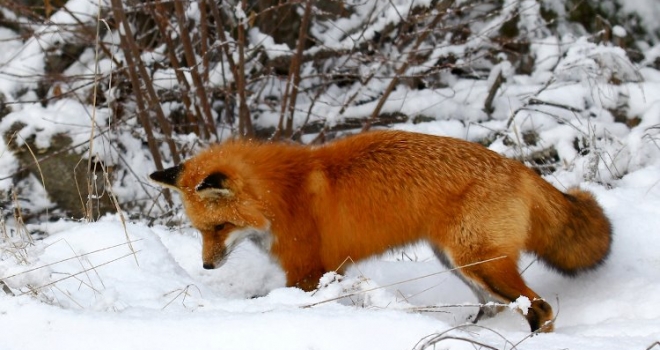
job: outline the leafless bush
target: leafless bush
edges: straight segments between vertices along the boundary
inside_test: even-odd
[[[19,88],[1,104],[0,112],[18,104],[36,103],[47,106],[61,99],[73,99],[107,112],[102,117],[94,116],[87,143],[69,143],[54,152],[75,153],[84,160],[91,175],[95,169],[103,169],[109,186],[144,181],[145,169],[136,170],[126,151],[135,147],[129,140],[144,142],[146,168],[160,169],[179,162],[200,145],[233,136],[318,142],[334,137],[335,132],[366,130],[374,126],[433,120],[437,117],[425,110],[411,112],[401,109],[402,92],[434,91],[451,87],[453,80],[487,81],[493,68],[505,61],[519,74],[531,74],[536,63],[530,48],[533,42],[563,29],[562,24],[571,21],[600,30],[593,40],[612,41],[611,27],[624,23],[602,11],[598,2],[564,0],[568,18],[561,17],[543,2],[531,0],[506,1],[484,0],[433,0],[427,5],[412,1],[311,0],[299,1],[253,0],[211,1],[107,0],[93,13],[79,11],[62,0],[36,5],[27,0],[16,1],[0,0],[0,26],[11,29],[26,41],[39,41],[45,60],[43,71],[11,73]],[[167,192],[162,202],[156,198],[156,191],[142,185],[148,196],[117,197],[123,207],[134,212],[149,212],[155,200],[158,213],[168,212],[165,206],[174,204]],[[481,106],[487,121],[495,111],[494,101],[508,79],[500,74],[493,80]],[[90,181],[81,191],[87,218],[94,218],[87,198],[98,197]],[[633,53],[634,41],[627,39],[616,44]],[[30,164],[22,164],[12,177],[30,170]],[[96,212],[97,216],[117,208],[113,203]],[[588,20],[576,14],[594,13],[599,15]],[[450,97],[437,94],[437,106]],[[502,135],[496,129],[484,143]],[[446,117],[468,123],[461,115]]]

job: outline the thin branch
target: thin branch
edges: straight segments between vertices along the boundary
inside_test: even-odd
[[[132,85],[135,92],[135,96],[138,107],[138,115],[145,132],[149,148],[153,157],[157,170],[163,170],[162,162],[159,149],[155,139],[143,96],[141,92],[141,88],[139,78],[135,69],[136,65],[133,54],[129,47],[133,38],[131,30],[123,9],[123,5],[121,0],[111,0],[114,14],[124,31],[120,36],[121,45],[125,53],[125,59],[128,65],[127,68]]]
[[[142,97],[140,105],[148,110],[154,110],[159,125],[165,135],[165,140],[169,148],[174,163],[180,163],[180,157],[176,146],[172,138],[173,133],[170,122],[166,118],[159,102],[159,98],[155,91],[151,77],[141,59],[139,48],[134,39],[130,23],[126,19],[121,0],[111,0],[115,16],[120,23],[123,31],[120,36],[123,50],[127,61],[132,84],[136,94],[136,98],[141,95],[142,84],[147,92],[146,99]],[[148,120],[148,116],[147,111],[142,110],[140,114],[144,118]],[[162,163],[159,168],[157,170],[162,170]],[[140,78],[144,82],[140,85]],[[155,149],[159,154],[157,147]]]
[[[187,27],[187,21],[185,16],[185,12],[182,1],[174,1],[175,11],[179,27],[180,36],[186,61],[195,87],[195,91],[197,94],[197,98],[205,117],[204,119],[207,125],[208,125],[207,130],[211,131],[211,134],[217,136],[213,114],[210,106],[203,79],[199,72],[198,66],[194,52],[190,33]]]
[[[392,283],[385,285],[363,290],[361,290],[336,297],[313,303],[305,305],[299,306],[302,308],[310,308],[322,304],[358,295],[367,293],[373,291],[382,289],[419,280],[427,278],[433,276],[443,274],[450,272],[457,271],[466,268],[506,258],[506,255],[497,257],[481,261],[464,265],[449,269],[413,278],[405,280]]]
[[[225,21],[216,1],[210,0],[206,2],[211,9],[211,13],[214,19],[216,26],[216,32],[221,42],[220,46],[223,52],[235,81],[237,76],[239,75],[237,66],[229,49],[229,42],[225,33],[224,26]],[[227,91],[225,93],[225,107],[226,122],[230,124],[234,122],[233,108],[234,104],[231,102],[230,98],[233,88],[232,84],[226,84],[227,81],[225,73],[224,64],[221,68]],[[221,60],[220,64],[223,64]]]
[[[119,247],[124,246],[130,243],[140,242],[143,239],[137,239],[127,242],[125,242],[95,250],[85,253],[77,255],[54,262],[46,264],[33,268],[29,269],[10,275],[0,278],[0,280],[5,280],[28,273],[42,269],[51,266],[74,259],[78,259],[82,257],[105,251]]]
[[[176,50],[176,46],[170,35],[168,28],[169,21],[165,15],[166,11],[162,3],[158,3],[151,12],[155,22],[158,27],[164,41],[170,63],[176,76],[178,83],[183,87],[185,92],[181,94],[181,100],[186,110],[186,118],[193,128],[193,132],[202,138],[206,138],[213,133],[208,124],[204,122],[201,111],[198,105],[192,102],[188,93],[185,93],[191,91],[190,83],[184,74],[179,63]],[[199,128],[200,123],[204,128]],[[196,113],[191,112],[194,108]]]
[[[660,347],[660,341],[656,341],[646,348],[646,350],[650,350],[656,347],[656,345],[659,349]]]
[[[576,113],[581,113],[584,111],[581,109],[577,108],[563,104],[552,102],[544,101],[537,98],[530,98],[528,102],[528,105],[541,105],[559,108],[568,110],[569,111]]]
[[[501,69],[496,78],[490,88],[486,99],[484,105],[484,110],[489,116],[495,111],[492,105],[497,91],[498,91],[502,84],[504,80],[503,75]]]
[[[200,36],[200,45],[202,60],[202,80],[207,83],[209,82],[210,57],[209,52],[209,42],[208,19],[208,10],[204,0],[198,0],[198,6],[200,13],[200,26],[199,30]]]
[[[51,286],[68,279],[73,278],[81,274],[84,274],[90,271],[93,271],[99,268],[122,259],[133,255],[141,251],[139,249],[138,251],[132,252],[111,260],[84,270],[78,272],[56,280],[40,286],[32,288],[28,292],[23,292],[18,295],[23,295],[36,292],[41,289]]]
[[[245,12],[247,8],[247,0],[241,0],[241,12],[243,13],[242,17],[238,19],[237,32],[238,59],[239,59],[234,78],[236,82],[239,102],[239,135],[242,137],[249,137],[253,136],[254,132],[252,125],[250,114],[247,104],[246,95],[245,60],[245,48],[247,44],[245,35],[247,25]]]
[[[501,348],[496,347],[476,341],[472,339],[464,337],[459,337],[448,334],[450,332],[467,328],[476,328],[489,331],[496,335],[506,343],[504,344],[511,346],[512,350],[517,348],[520,343],[514,344],[500,333],[491,328],[470,323],[456,326],[439,333],[432,334],[421,339],[417,343],[413,348],[415,350],[423,350],[429,348],[429,347],[434,348],[437,343],[445,340],[452,339],[465,341],[488,349],[492,349],[497,350]]]
[[[306,3],[302,20],[299,30],[298,39],[295,53],[291,61],[291,65],[289,69],[289,76],[288,78],[285,92],[285,96],[282,102],[282,112],[288,110],[286,117],[286,124],[283,131],[283,137],[287,138],[291,138],[293,131],[293,125],[294,115],[297,97],[301,80],[301,63],[311,17],[312,2],[311,0],[307,0]],[[282,125],[282,120],[284,117],[284,113],[282,113],[278,129],[281,131]],[[290,92],[288,101],[286,100],[287,94],[290,90]],[[287,104],[288,103],[288,108],[286,108]]]

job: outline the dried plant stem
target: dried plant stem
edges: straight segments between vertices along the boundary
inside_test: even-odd
[[[237,30],[239,39],[236,44],[238,47],[238,63],[234,60],[224,28],[225,22],[224,18],[216,2],[209,0],[208,3],[211,9],[211,13],[215,20],[216,32],[220,40],[222,49],[227,57],[227,62],[236,83],[236,92],[238,96],[238,106],[239,110],[238,121],[238,132],[239,136],[247,136],[249,137],[254,135],[254,130],[250,116],[250,111],[247,105],[245,89],[246,89],[245,70],[245,34],[244,19],[239,24]],[[229,100],[225,104],[229,114]],[[241,4],[245,9],[245,0]],[[231,86],[229,84],[226,89],[231,90]]]
[[[24,221],[22,217],[20,204],[18,201],[16,191],[12,195],[15,206],[13,213],[14,219],[16,223],[16,229],[19,236],[25,235],[19,243],[8,235],[8,231],[4,217],[0,217],[0,221],[2,237],[11,247],[10,252],[18,262],[27,264],[28,262],[27,246],[33,242],[32,238],[25,228]]]
[[[143,64],[138,65],[136,61],[140,59],[139,53],[131,31],[131,27],[126,18],[121,0],[111,0],[113,12],[123,31],[120,29],[120,36],[121,46],[125,54],[129,76],[135,95],[136,100],[138,107],[138,116],[141,124],[145,132],[149,149],[152,155],[157,170],[162,170],[164,169],[160,151],[153,132],[146,102],[142,93],[140,78],[136,69],[140,68],[141,74],[148,91],[153,92],[154,96],[153,85],[149,77]],[[172,133],[170,125],[165,119],[159,104],[156,102],[159,121],[163,130],[167,135],[166,139],[174,162],[178,164],[181,160],[171,137]],[[164,195],[169,204],[173,203],[169,191],[165,191]],[[157,102],[157,98],[152,100]]]
[[[209,0],[207,3],[210,8],[216,27],[216,32],[221,42],[220,46],[223,52],[233,76],[236,77],[239,75],[237,67],[229,48],[229,42],[224,30],[224,18],[219,9],[217,2]],[[232,103],[230,98],[233,89],[231,84],[226,84],[226,91],[224,92],[225,100],[225,110],[226,120],[229,124],[234,122]],[[224,72],[224,65],[222,68],[223,78],[226,78]],[[228,80],[224,79],[225,83]]]
[[[192,284],[190,284],[185,287],[166,294],[166,295],[171,294],[175,292],[178,292],[168,303],[161,308],[161,310],[163,310],[173,303],[177,299],[182,296],[182,300],[181,303],[185,305],[185,301],[188,295],[189,295],[189,291],[191,287],[195,287],[200,294],[201,296],[201,290],[196,286]]]
[[[443,274],[478,265],[506,258],[506,256],[501,256],[473,263],[460,266],[454,268],[441,271],[405,280],[392,283],[385,285],[363,290],[361,290],[336,297],[313,303],[305,305],[299,306],[302,308],[310,308],[322,304],[366,293],[376,290],[382,289],[423,279],[433,276]]]
[[[484,104],[484,111],[490,116],[494,111],[493,103],[496,93],[499,89],[504,81],[503,75],[501,71],[500,71],[497,76],[490,88]]]
[[[28,150],[30,154],[33,159],[38,171],[40,175],[42,185],[44,188],[44,190],[46,190],[45,179],[39,162],[35,154],[32,149],[23,137],[16,133],[12,136],[13,139],[14,135],[21,139]]]
[[[11,296],[15,296],[15,294],[13,292],[7,285],[4,281],[0,280],[0,286],[3,291],[7,294]]]
[[[291,138],[293,131],[293,123],[297,97],[299,89],[299,85],[301,80],[301,71],[303,51],[304,51],[308,28],[311,20],[312,0],[307,0],[305,7],[301,25],[300,25],[296,50],[291,60],[284,96],[282,100],[282,112],[280,118],[278,129],[276,133],[276,138],[280,133],[283,138]],[[286,125],[282,122],[286,118]]]
[[[581,109],[577,108],[563,104],[546,101],[544,101],[534,97],[533,97],[528,100],[528,104],[531,105],[542,105],[564,109],[570,111],[574,113],[581,113],[584,111]]]
[[[132,85],[135,92],[135,96],[138,107],[138,116],[145,131],[149,149],[153,157],[157,169],[162,170],[163,168],[161,156],[153,132],[148,112],[145,108],[146,105],[141,90],[138,74],[135,70],[136,64],[132,53],[129,47],[133,38],[130,26],[126,19],[121,0],[111,0],[114,14],[124,31],[120,36],[121,45],[125,52],[125,57],[128,67],[126,67]]]
[[[154,21],[158,27],[166,46],[168,56],[178,82],[183,88],[185,92],[181,94],[181,100],[186,110],[186,118],[192,127],[194,132],[202,138],[207,138],[214,133],[202,117],[202,113],[198,105],[193,103],[188,93],[192,90],[189,82],[180,66],[176,50],[176,46],[170,35],[168,29],[169,19],[163,14],[167,13],[161,3],[155,5],[155,10],[151,11]],[[205,126],[199,129],[199,125]],[[193,114],[193,108],[195,111]]]
[[[199,30],[200,34],[200,47],[202,59],[202,71],[201,75],[204,82],[209,82],[210,57],[209,44],[208,17],[207,7],[204,0],[198,0],[198,6],[200,13],[200,26]]]
[[[433,349],[437,349],[436,344],[445,340],[458,340],[473,344],[478,349],[484,349],[499,350],[500,348],[476,340],[461,336],[451,335],[450,332],[467,328],[478,328],[487,330],[493,333],[503,340],[506,345],[510,345],[512,349],[516,349],[516,344],[514,344],[506,338],[500,333],[490,328],[473,324],[465,324],[450,328],[442,332],[427,336],[418,341],[413,348],[415,350],[422,350],[430,348]]]
[[[121,222],[124,232],[126,240],[126,243],[131,251],[133,252],[135,262],[138,267],[140,262],[138,261],[136,252],[132,244],[132,241],[128,233],[128,229],[126,225],[126,221],[122,210],[119,204],[118,200],[112,191],[108,191],[108,194],[113,205],[114,205]],[[103,175],[104,173],[104,179],[106,188],[111,188],[112,185],[107,172],[104,167]]]
[[[199,72],[198,66],[191,40],[191,36],[188,30],[184,7],[182,1],[174,1],[175,12],[179,26],[179,32],[185,57],[193,82],[198,101],[205,117],[203,118],[207,126],[206,128],[210,135],[216,135],[214,118],[206,92],[203,79]]]
[[[67,261],[77,259],[100,252],[106,251],[112,249],[119,247],[124,246],[130,243],[140,242],[143,239],[137,239],[129,242],[125,242],[95,250],[67,258],[51,263],[45,264],[10,275],[0,278],[0,279],[5,280],[28,273],[35,271]]]
[[[96,119],[97,93],[98,84],[100,79],[99,72],[99,55],[100,45],[101,15],[101,1],[99,0],[98,4],[97,19],[95,42],[94,78],[92,89],[92,107],[90,135],[88,145],[89,145],[87,155],[87,170],[88,174],[86,178],[87,186],[87,200],[83,202],[83,213],[85,213],[85,218],[90,222],[93,218],[93,203],[92,199],[96,182],[94,179],[94,173],[92,164],[94,156],[94,144],[95,134],[97,126]]]
[[[87,272],[92,271],[127,257],[134,255],[141,251],[137,250],[139,251],[132,252],[111,260],[105,262],[95,266],[88,268],[73,274],[67,276],[37,287],[30,288],[30,290],[26,292],[21,293],[20,295],[26,295],[24,294],[34,293],[39,290],[47,287],[52,286],[58,283],[75,277],[82,274],[86,274]]]
[[[180,163],[180,157],[175,144],[172,138],[172,131],[170,123],[165,117],[163,111],[158,102],[158,98],[149,74],[141,60],[138,46],[133,36],[131,26],[126,17],[121,0],[111,0],[113,12],[117,20],[120,24],[120,37],[122,49],[124,51],[130,78],[138,104],[140,120],[145,123],[144,127],[147,134],[148,142],[150,137],[153,144],[149,146],[152,153],[158,170],[162,170],[162,164],[149,119],[148,111],[153,108],[155,112],[158,123],[166,136],[165,140],[169,147],[171,156],[174,163]],[[142,84],[147,92],[147,96],[142,96]],[[143,84],[139,80],[142,79]]]
[[[234,78],[236,82],[239,102],[239,135],[242,137],[251,137],[254,133],[250,117],[250,113],[247,105],[246,96],[245,58],[245,47],[247,46],[245,34],[247,24],[246,19],[245,12],[247,8],[247,0],[241,0],[240,6],[244,15],[240,18],[237,28],[238,63],[237,70],[234,75]]]

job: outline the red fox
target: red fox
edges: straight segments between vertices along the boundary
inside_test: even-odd
[[[324,273],[338,268],[349,256],[355,262],[384,252],[389,249],[421,241],[430,243],[440,261],[450,267],[471,266],[459,269],[457,273],[472,289],[482,304],[490,300],[511,302],[522,296],[529,298],[531,306],[525,315],[532,331],[553,331],[553,312],[551,306],[526,285],[518,271],[517,260],[523,250],[534,253],[549,266],[569,276],[598,266],[607,258],[611,243],[611,224],[602,209],[590,193],[577,189],[562,193],[520,162],[506,158],[478,144],[458,139],[398,131],[375,131],[352,136],[317,147],[287,143],[234,140],[215,145],[177,166],[150,174],[155,182],[179,191],[188,217],[202,235],[204,269],[220,267],[234,247],[243,239],[252,239],[275,259],[286,273],[287,285],[313,291]],[[475,319],[494,310],[482,308]],[[487,263],[474,264],[495,258]]]

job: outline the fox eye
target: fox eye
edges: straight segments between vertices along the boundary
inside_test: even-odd
[[[221,231],[226,227],[226,223],[221,223],[223,224],[219,224],[214,227],[214,230],[217,231]]]

